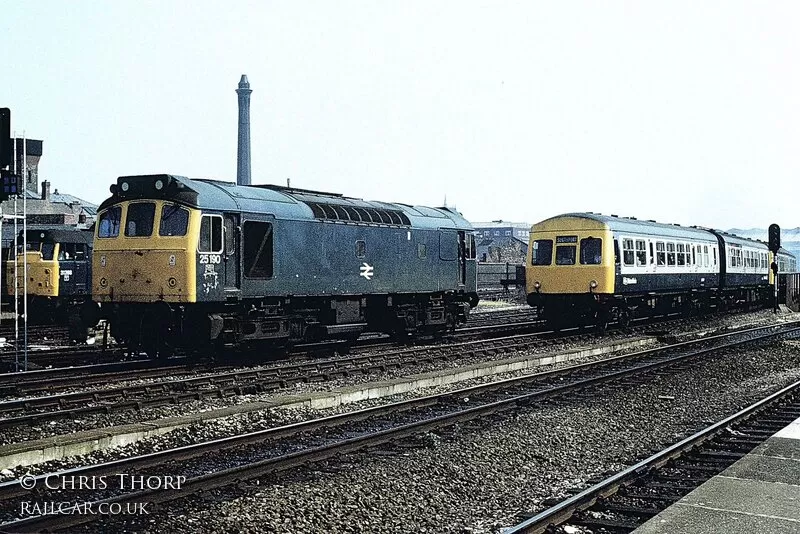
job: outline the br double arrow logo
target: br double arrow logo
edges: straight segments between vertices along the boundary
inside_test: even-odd
[[[360,266],[360,276],[364,277],[366,280],[370,280],[374,275],[374,268],[365,262]]]

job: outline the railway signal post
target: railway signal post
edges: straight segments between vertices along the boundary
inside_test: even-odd
[[[780,248],[780,229],[779,225],[772,223],[768,229],[768,248],[773,254],[773,261],[770,267],[773,273],[774,285],[774,312],[777,313],[779,309],[778,296],[778,272],[777,255]]]

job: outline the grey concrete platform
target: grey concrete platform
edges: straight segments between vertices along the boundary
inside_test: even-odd
[[[716,533],[742,533],[777,534],[800,533],[800,418],[774,435],[747,455],[635,530],[635,534]]]

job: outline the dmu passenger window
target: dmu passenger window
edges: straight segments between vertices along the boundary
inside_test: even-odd
[[[677,246],[677,265],[682,266],[686,265],[685,258],[685,245],[682,243],[678,243]]]
[[[271,278],[273,275],[273,234],[272,224],[266,222],[252,221],[245,221],[243,225],[243,264],[245,276],[249,278]]]
[[[581,240],[580,245],[580,263],[586,265],[599,265],[602,261],[602,239],[589,237]]]
[[[553,244],[553,240],[535,240],[533,244],[532,259],[531,261],[532,265],[551,265],[552,261]]]
[[[223,250],[223,232],[222,228],[223,224],[222,217],[218,215],[203,215],[201,222],[199,243],[198,250],[201,253],[206,253],[221,254]]]
[[[187,232],[189,215],[189,211],[177,205],[163,205],[161,213],[161,218],[159,230],[159,236],[185,236]]]
[[[647,261],[646,256],[646,244],[644,240],[636,240],[635,244],[636,248],[636,266],[639,267],[646,266]]]
[[[125,230],[125,235],[129,237],[148,237],[152,234],[155,214],[155,203],[137,203],[129,204],[127,211]]]
[[[676,264],[675,243],[666,243],[667,251],[667,266],[675,266]]]
[[[98,228],[98,238],[113,238],[118,236],[119,234],[121,218],[121,206],[113,206],[102,212],[99,217]]]
[[[628,238],[622,240],[623,258],[623,264],[627,266],[634,266],[634,243],[633,239],[626,239]]]
[[[657,265],[662,266],[666,265],[666,261],[665,244],[664,242],[656,242],[656,251]]]

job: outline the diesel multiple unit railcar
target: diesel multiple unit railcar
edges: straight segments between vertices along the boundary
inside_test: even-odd
[[[441,332],[466,320],[470,307],[477,304],[475,248],[471,225],[455,210],[359,200],[335,194],[273,186],[239,186],[232,183],[167,175],[121,177],[99,209],[93,256],[93,298],[100,302],[115,338],[132,348],[163,356],[178,347],[194,350],[268,342],[278,345],[329,338],[355,339],[362,332],[385,332],[402,337],[416,332]]]
[[[602,331],[611,319],[625,325],[632,317],[681,311],[685,313],[741,305],[756,305],[769,303],[774,274],[770,264],[777,260],[787,269],[794,269],[794,256],[782,250],[775,259],[764,243],[709,229],[666,224],[592,213],[571,213],[550,218],[533,226],[526,268],[526,288],[528,303],[555,327],[594,324]]]
[[[10,250],[11,257],[5,262],[4,283],[5,294],[13,298],[15,294],[21,299],[27,288],[28,320],[33,323],[53,323],[70,325],[70,335],[76,340],[85,340],[85,326],[91,321],[85,316],[94,308],[91,303],[91,255],[93,243],[93,231],[65,225],[49,227],[45,229],[28,229],[27,234],[27,250],[22,251],[23,233],[18,235],[18,251]],[[27,282],[24,266],[27,259]]]

